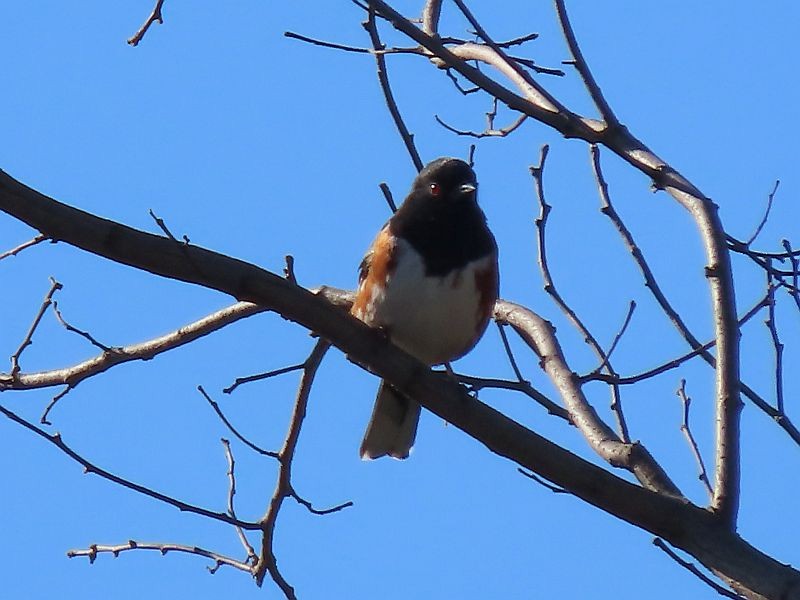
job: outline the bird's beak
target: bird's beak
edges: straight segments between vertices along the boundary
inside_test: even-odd
[[[476,191],[477,188],[475,184],[469,183],[465,183],[461,185],[459,189],[462,194],[468,194]]]

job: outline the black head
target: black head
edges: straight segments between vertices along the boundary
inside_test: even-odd
[[[403,238],[419,252],[425,261],[428,274],[441,276],[474,260],[496,251],[495,241],[486,224],[486,218],[477,203],[477,185],[475,173],[467,163],[455,158],[440,158],[428,164],[418,175],[407,198],[389,222],[390,232]]]
[[[445,157],[434,160],[430,163],[419,173],[414,182],[409,196],[421,200],[442,203],[457,203],[465,200],[474,202],[476,197],[477,182],[475,173],[467,163],[459,159]]]

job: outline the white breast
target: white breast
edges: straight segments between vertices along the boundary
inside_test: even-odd
[[[469,350],[476,337],[476,325],[481,319],[480,293],[476,286],[476,272],[484,271],[491,265],[492,257],[486,257],[469,263],[461,270],[442,277],[426,277],[424,263],[416,251],[406,241],[398,240],[396,251],[397,267],[384,292],[375,295],[363,320],[373,326],[385,327],[394,343],[427,364],[438,364],[456,359]]]

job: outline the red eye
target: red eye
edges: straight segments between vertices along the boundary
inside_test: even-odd
[[[437,197],[439,196],[441,192],[441,188],[439,184],[437,183],[431,183],[430,186],[430,191],[432,196]]]

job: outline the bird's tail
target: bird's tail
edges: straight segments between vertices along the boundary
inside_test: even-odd
[[[404,459],[408,457],[415,440],[421,407],[418,403],[407,399],[396,391],[387,382],[382,381],[378,393],[371,418],[361,445],[360,452],[361,459],[374,459],[386,455],[399,459]]]

